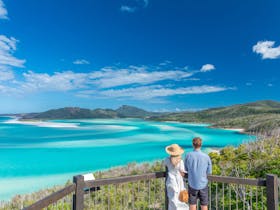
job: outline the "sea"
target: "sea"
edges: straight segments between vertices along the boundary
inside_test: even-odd
[[[176,143],[185,149],[185,153],[192,150],[192,138],[198,136],[203,139],[203,149],[206,153],[212,150],[218,150],[226,146],[237,146],[242,143],[255,140],[256,137],[230,130],[209,128],[209,124],[202,124],[171,122],[159,122],[134,119],[87,119],[40,121],[37,122],[33,121],[24,122],[20,121],[16,118],[7,116],[8,117],[0,117],[0,200],[7,201],[17,194],[25,194],[56,185],[64,185],[69,179],[71,182],[74,175],[89,173],[114,167],[134,163],[150,162],[164,159],[167,155],[165,151],[165,147],[171,144]]]

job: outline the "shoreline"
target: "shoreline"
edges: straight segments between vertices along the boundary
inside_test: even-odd
[[[8,116],[6,117],[11,117],[12,119],[5,122],[5,123],[10,124],[19,124],[32,125],[40,127],[61,127],[76,128],[80,125],[73,123],[64,123],[54,122],[50,122],[47,120],[36,120],[32,119],[28,120],[29,119],[23,119],[22,121],[22,118],[13,116]],[[234,128],[216,127],[211,125],[213,124],[209,123],[190,122],[172,121],[155,121],[157,122],[176,123],[184,123],[191,126],[198,126],[211,128],[215,129],[219,129],[231,131],[237,131],[235,132],[246,134],[246,132],[244,128]],[[132,119],[130,118],[118,118],[121,119]],[[87,118],[90,119],[100,119],[98,118]],[[117,119],[115,118],[108,118],[108,120],[113,119]],[[142,119],[144,120],[151,121],[148,119]],[[70,119],[62,119],[65,120],[72,120]],[[54,119],[57,120],[61,120],[59,119]],[[137,118],[135,119],[139,119],[141,118]]]
[[[21,118],[18,118],[16,117],[12,119],[5,122],[3,123],[10,124],[18,124],[29,125],[41,127],[60,128],[78,128],[79,126],[78,124],[74,123],[68,123],[52,122],[41,120],[21,120]]]
[[[243,128],[220,128],[222,129],[231,131],[235,131],[241,133],[245,133],[245,129]]]
[[[155,121],[158,122],[175,123],[182,123],[187,124],[193,126],[197,126],[206,127],[214,129],[220,129],[224,130],[233,131],[244,134],[247,134],[245,128],[231,128],[221,127],[217,127],[213,126],[211,123],[207,123],[203,122],[205,123],[200,122],[202,123],[196,122],[190,122],[174,121],[170,121],[166,120],[168,121]]]
[[[239,131],[240,132],[244,131],[246,129],[240,128],[225,128],[225,130]]]

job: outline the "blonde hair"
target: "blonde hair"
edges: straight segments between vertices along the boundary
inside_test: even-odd
[[[179,156],[170,156],[170,161],[173,166],[176,167],[181,160],[181,155],[177,155]]]

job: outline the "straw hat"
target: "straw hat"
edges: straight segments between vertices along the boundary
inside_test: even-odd
[[[182,154],[184,153],[184,149],[182,148],[177,144],[173,144],[168,146],[165,148],[165,149],[168,154],[173,156],[177,156]]]

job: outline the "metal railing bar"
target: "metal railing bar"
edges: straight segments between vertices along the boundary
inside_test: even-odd
[[[136,208],[135,207],[135,184],[133,181],[132,186],[132,194],[131,192],[132,196],[132,209]]]
[[[211,193],[212,189],[211,186],[212,186],[210,182],[209,187],[209,204],[211,208],[212,204],[211,206],[212,201],[212,191]]]
[[[150,178],[148,181],[148,206],[150,210],[151,200],[151,190],[150,192],[151,188],[150,190],[151,185],[150,182]]]
[[[245,210],[246,206],[246,188],[245,185],[243,189],[243,186],[241,189],[243,190],[244,189],[243,193],[241,195],[243,199],[243,210]],[[241,192],[242,192],[242,191],[241,190]]]
[[[216,201],[216,209],[218,209],[218,183],[216,183],[216,191],[215,195]]]
[[[231,188],[230,184],[228,185],[229,189],[229,210],[231,210]]]
[[[250,206],[252,210],[253,204],[253,199],[252,201],[253,197],[252,199],[253,195],[252,186],[250,188]]]
[[[236,209],[238,210],[238,188],[239,188],[237,184],[236,189]]]
[[[263,189],[261,187],[262,200],[262,210],[264,209],[263,194]]]
[[[224,187],[224,183],[222,183],[222,188],[223,200],[222,198],[223,202],[223,210],[224,210],[225,200],[224,192],[225,193]]]

